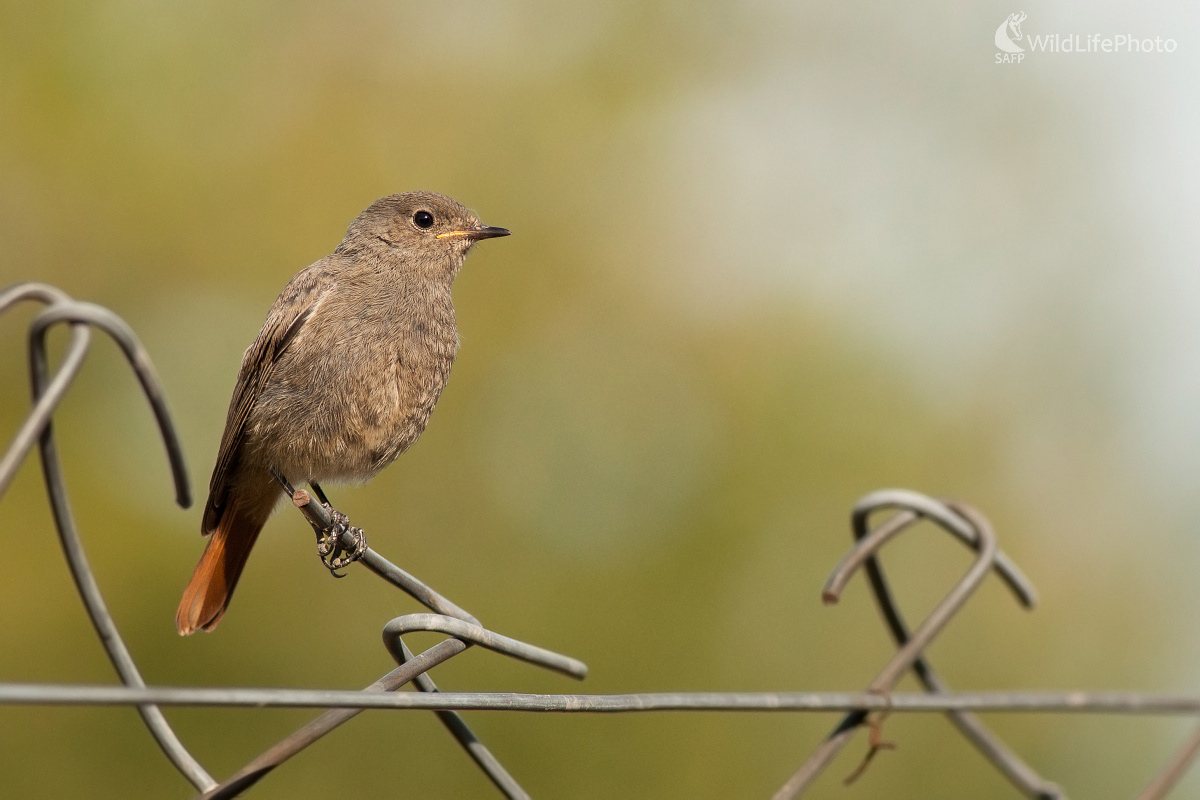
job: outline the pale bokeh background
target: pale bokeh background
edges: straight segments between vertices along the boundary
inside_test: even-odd
[[[867,684],[891,651],[861,582],[836,609],[819,604],[822,580],[849,542],[847,513],[856,496],[890,484],[964,498],[984,510],[1043,595],[1041,608],[1026,614],[992,580],[932,651],[956,688],[1091,688],[1199,691],[1197,479],[1200,462],[1200,106],[1199,11],[1186,4],[1027,3],[1025,33],[1124,33],[1177,40],[1174,54],[1033,54],[1018,66],[994,65],[994,29],[1014,7],[974,3],[805,4],[767,1],[734,4],[636,3],[3,3],[0,15],[0,284],[37,278],[114,309],[137,328],[163,376],[202,500],[240,355],[289,276],[334,248],[351,219],[379,195],[423,187],[451,194],[515,235],[477,247],[455,286],[463,345],[451,382],[421,443],[369,486],[332,492],[376,547],[503,632],[582,657],[593,669],[583,686],[475,651],[436,671],[445,689],[534,691],[855,690]],[[67,476],[89,553],[121,628],[150,683],[360,688],[390,667],[378,630],[413,604],[359,569],[335,583],[314,558],[309,530],[294,512],[277,515],[260,541],[228,616],[214,635],[177,638],[172,613],[201,548],[197,510],[177,510],[150,417],[113,347],[100,340],[57,420]],[[835,722],[833,716],[669,715],[585,717],[471,714],[468,720],[535,797],[767,797]],[[0,680],[112,682],[112,673],[68,584],[33,461],[0,503],[8,547],[0,597]],[[131,709],[0,709],[0,772],[11,797],[190,797]],[[431,716],[375,713],[361,717],[265,780],[250,797],[492,797],[484,780]],[[1132,797],[1190,727],[1186,720],[1000,715],[988,718],[1035,767],[1079,797]],[[940,718],[907,716],[887,722],[901,750],[884,754],[851,790],[839,785],[865,745],[852,745],[811,797],[1012,797],[1016,795]],[[225,776],[314,712],[173,710],[168,714],[210,772]],[[969,560],[941,537],[920,533],[893,548],[891,568],[910,617],[933,604]],[[0,319],[0,432],[14,430],[25,410],[24,310]]]

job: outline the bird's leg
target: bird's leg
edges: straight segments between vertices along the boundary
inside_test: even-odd
[[[340,530],[348,522],[348,518],[333,508],[323,490],[317,482],[310,480],[309,485],[318,500],[329,514],[333,526],[317,532],[318,536],[318,552],[324,564],[329,567],[331,557],[335,556],[339,548]]]
[[[318,533],[318,551],[323,563],[335,577],[343,577],[336,572],[361,558],[367,546],[364,532],[359,528],[349,525],[349,520],[347,516],[333,507],[318,483],[310,481],[309,484],[317,498],[330,516],[331,526]],[[349,533],[354,541],[350,549],[345,548],[341,541],[343,533]]]
[[[287,478],[277,471],[273,469],[268,469],[269,473],[274,480],[286,491],[289,496],[293,495],[295,490]]]
[[[310,522],[317,536],[317,549],[322,562],[335,577],[344,577],[336,572],[361,558],[367,548],[364,531],[349,524],[349,520],[346,515],[332,507],[322,488],[315,482],[310,481],[309,485],[328,515],[331,523],[329,527],[319,528],[318,523]],[[269,472],[272,477],[293,499],[306,493],[297,491],[283,475],[272,468]],[[348,549],[341,545],[342,533],[349,533],[352,539],[352,546]],[[303,505],[310,501],[306,498],[299,503]]]
[[[309,485],[318,500],[326,509],[334,526],[318,532],[318,552],[324,564],[329,567],[331,556],[335,556],[338,549],[340,537],[339,525],[344,525],[348,520],[345,516],[334,510],[319,483],[310,480]],[[330,567],[332,573],[334,568]]]

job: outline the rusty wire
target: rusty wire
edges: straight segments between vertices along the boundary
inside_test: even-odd
[[[166,450],[178,504],[186,508],[191,501],[181,448],[151,361],[130,327],[108,309],[77,301],[54,287],[28,282],[0,292],[0,315],[23,300],[45,305],[29,326],[29,350],[34,405],[0,459],[0,497],[5,493],[18,467],[37,443],[53,515],[68,566],[93,625],[123,685],[106,686],[0,683],[0,705],[135,705],[148,730],[177,770],[206,798],[227,798],[240,794],[290,758],[367,708],[432,710],[506,798],[529,796],[469,729],[458,711],[487,710],[592,713],[667,711],[840,711],[847,715],[774,796],[779,800],[801,796],[859,729],[878,726],[871,713],[942,713],[1025,797],[1064,798],[1062,790],[1033,771],[971,713],[982,711],[1177,714],[1200,716],[1200,696],[1089,692],[951,692],[923,653],[993,571],[1024,607],[1032,607],[1037,599],[1030,582],[998,548],[995,533],[984,516],[964,503],[936,500],[904,489],[869,493],[856,504],[851,517],[855,545],[830,575],[821,597],[835,604],[851,576],[864,569],[882,616],[899,650],[862,693],[669,693],[618,695],[547,695],[439,692],[427,671],[475,645],[580,679],[588,672],[583,662],[489,631],[473,616],[368,547],[361,564],[435,613],[401,615],[384,626],[383,641],[398,667],[361,691],[273,689],[229,689],[147,686],[113,622],[85,557],[66,492],[51,425],[53,414],[83,364],[94,327],[108,334],[122,350],[150,404]],[[324,708],[324,712],[220,783],[208,774],[174,733],[159,707],[180,706]],[[879,548],[925,519],[958,538],[976,554],[971,566],[927,617],[910,631],[891,593],[878,558]],[[1137,800],[1161,799],[1176,785],[1200,753],[1199,728],[1146,786]],[[282,482],[318,536],[331,530],[331,507]],[[45,345],[47,330],[60,323],[70,326],[70,339],[57,370],[51,376]],[[415,631],[437,632],[449,637],[415,656],[401,637]],[[925,689],[925,693],[892,693],[893,686],[911,669]],[[891,510],[893,514],[873,529],[868,522],[874,513]],[[881,744],[873,735],[865,764]],[[411,682],[419,693],[396,693]]]

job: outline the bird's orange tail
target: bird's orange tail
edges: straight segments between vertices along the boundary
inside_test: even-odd
[[[203,554],[184,593],[175,618],[180,635],[189,635],[198,630],[212,631],[223,615],[255,541],[270,514],[271,506],[267,506],[265,513],[253,508],[244,511],[236,499],[231,499],[230,505],[224,509],[217,527],[211,534]]]

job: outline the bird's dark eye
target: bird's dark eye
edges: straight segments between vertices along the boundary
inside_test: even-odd
[[[429,229],[434,223],[434,218],[432,214],[425,210],[420,210],[415,213],[413,217],[413,221],[416,226],[422,229]]]

